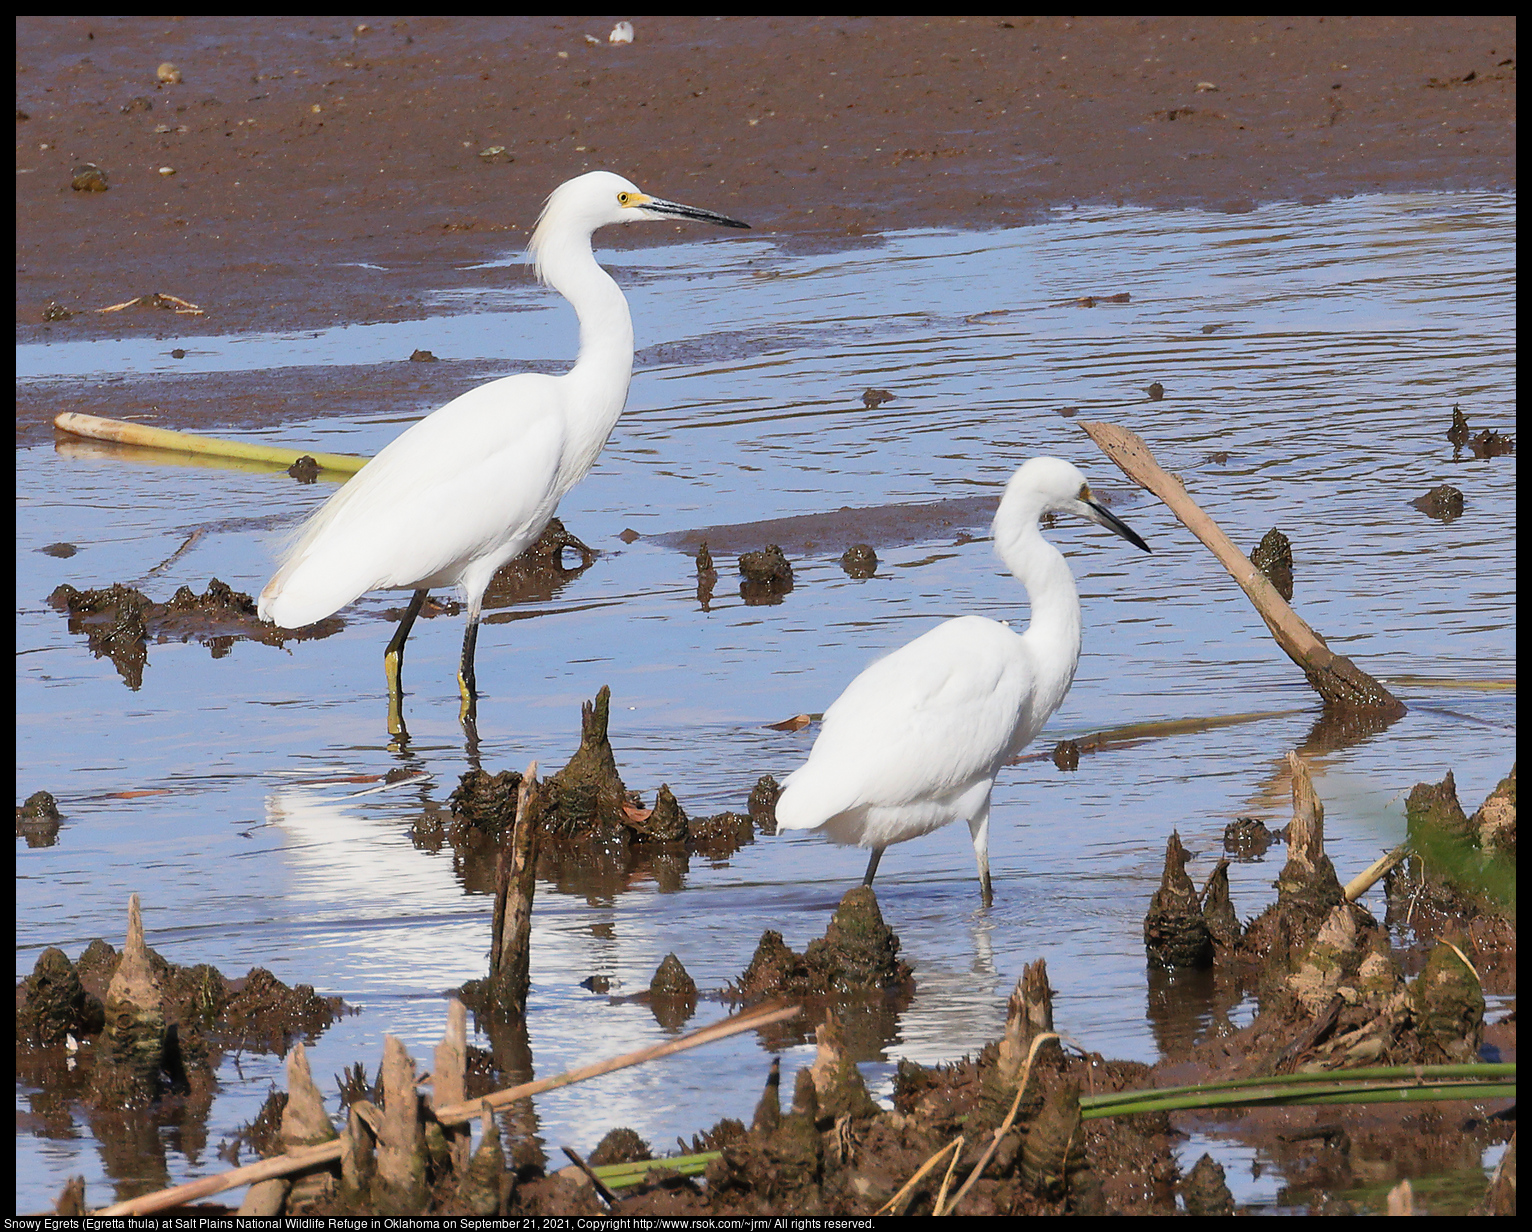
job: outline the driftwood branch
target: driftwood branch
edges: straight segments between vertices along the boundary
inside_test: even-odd
[[[1273,585],[1187,493],[1182,483],[1158,465],[1142,438],[1121,426],[1099,422],[1083,422],[1080,427],[1128,477],[1163,501],[1181,522],[1209,548],[1251,600],[1282,650],[1303,670],[1311,685],[1327,703],[1399,717],[1407,710],[1382,684],[1344,657],[1331,651],[1322,637],[1306,624],[1281,596]]]
[[[643,1049],[549,1078],[505,1089],[479,1100],[460,1103],[435,1109],[436,1118],[444,1125],[463,1123],[481,1115],[483,1107],[499,1108],[522,1099],[667,1056],[794,1017],[802,1011],[800,1006],[767,1005],[758,1007],[666,1043]],[[94,1215],[143,1215],[173,1209],[208,1196],[264,1180],[334,1165],[342,1156],[346,1139],[338,1138],[330,1142],[131,1199],[97,1210]]]

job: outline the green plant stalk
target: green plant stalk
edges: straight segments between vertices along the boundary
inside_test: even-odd
[[[1082,1120],[1147,1113],[1245,1106],[1276,1106],[1322,1104],[1508,1098],[1516,1095],[1516,1084],[1501,1082],[1463,1082],[1433,1083],[1355,1084],[1349,1088],[1326,1085],[1309,1088],[1248,1089],[1195,1093],[1189,1092],[1164,1098],[1148,1098],[1087,1107],[1082,1099]]]
[[[722,1155],[718,1150],[700,1154],[639,1161],[617,1164],[596,1166],[591,1169],[603,1183],[614,1190],[643,1183],[650,1171],[657,1169],[671,1170],[685,1176],[700,1175],[705,1169],[707,1164]]]
[[[1345,1085],[1374,1080],[1416,1083],[1443,1079],[1514,1080],[1516,1076],[1516,1062],[1472,1062],[1436,1065],[1365,1067],[1321,1074],[1303,1073],[1266,1076],[1083,1096],[1080,1101],[1082,1109],[1103,1107],[1113,1103],[1179,1095],[1255,1089],[1291,1085]]]
[[[72,412],[64,412],[55,417],[55,427],[77,436],[178,452],[251,460],[279,466],[290,466],[302,455],[312,456],[320,468],[350,475],[355,473],[371,459],[359,456],[323,453],[285,445],[276,446],[220,439]]]

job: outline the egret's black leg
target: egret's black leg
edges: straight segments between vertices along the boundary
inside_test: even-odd
[[[474,664],[479,617],[476,606],[469,614],[465,631],[459,677],[461,703],[460,708],[460,721],[471,724],[476,718],[476,694]]]
[[[387,680],[389,703],[388,728],[391,735],[405,734],[402,712],[402,666],[405,642],[428,594],[427,589],[417,589],[414,594],[385,651],[385,672]]]
[[[863,881],[863,885],[870,887],[874,879],[884,848],[880,847],[873,849]]]
[[[993,895],[987,848],[987,838],[989,815],[989,800],[987,796],[977,815],[969,823],[975,851],[977,868],[981,886],[981,901],[984,908],[992,907]]]

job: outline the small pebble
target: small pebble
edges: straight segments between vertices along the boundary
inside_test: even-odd
[[[109,186],[105,172],[94,163],[84,163],[73,169],[71,186],[75,191],[106,192]]]
[[[183,78],[181,71],[171,62],[161,62],[156,71],[156,76],[159,82],[169,84],[176,84],[182,82]]]

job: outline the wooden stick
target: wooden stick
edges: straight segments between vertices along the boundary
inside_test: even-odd
[[[750,1010],[664,1044],[646,1048],[553,1077],[503,1090],[482,1099],[435,1109],[436,1117],[443,1125],[464,1122],[480,1115],[483,1104],[498,1108],[519,1100],[720,1040],[726,1037],[789,1019],[802,1012],[800,1006],[773,1007],[769,1005]],[[342,1156],[343,1139],[327,1143],[121,1202],[93,1213],[97,1215],[143,1215],[171,1209],[204,1197],[262,1180],[332,1164]]]
[[[577,1168],[588,1178],[598,1194],[609,1207],[615,1206],[620,1199],[607,1187],[596,1173],[577,1152],[568,1146],[563,1146],[561,1149]]]
[[[963,1143],[964,1137],[960,1135],[930,1157],[892,1198],[874,1214],[894,1213],[897,1205],[916,1185],[926,1174],[932,1170],[949,1151]]]
[[[932,1216],[941,1216],[944,1212],[944,1206],[953,1174],[962,1156],[965,1143],[965,1137],[960,1135],[957,1148],[954,1152],[937,1195],[932,1212]]]
[[[1298,616],[1269,581],[1191,498],[1180,481],[1161,468],[1140,436],[1120,426],[1099,422],[1083,422],[1080,427],[1129,478],[1161,499],[1182,523],[1205,544],[1245,592],[1273,634],[1280,648],[1303,670],[1310,683],[1326,701],[1397,717],[1406,713],[1406,708],[1381,684],[1347,659],[1330,651],[1323,638]]]
[[[1380,858],[1350,881],[1344,888],[1344,896],[1347,902],[1355,901],[1393,868],[1404,860],[1408,854],[1408,845],[1401,845]]]
[[[71,434],[92,439],[164,449],[183,453],[204,454],[268,462],[289,467],[301,456],[311,456],[321,469],[353,474],[370,460],[365,457],[314,452],[290,446],[274,446],[232,441],[167,430],[75,412],[62,412],[54,418],[55,427]]]

